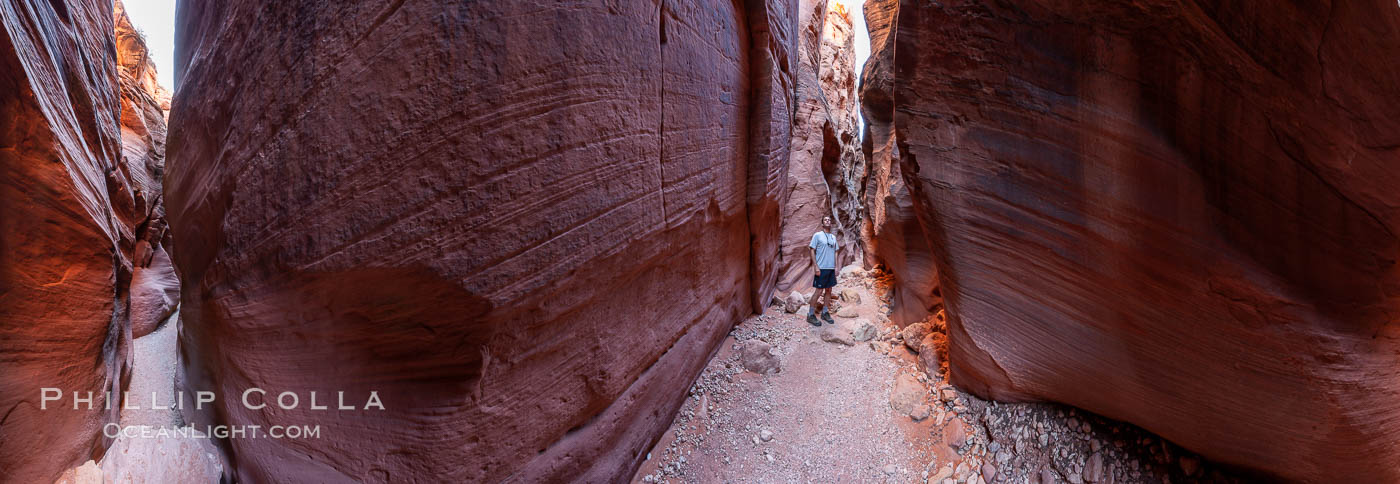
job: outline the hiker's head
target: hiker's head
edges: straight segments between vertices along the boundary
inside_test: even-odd
[[[825,229],[831,228],[833,222],[831,216],[823,216],[821,226]]]

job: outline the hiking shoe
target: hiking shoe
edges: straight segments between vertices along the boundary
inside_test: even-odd
[[[821,318],[829,324],[834,324],[834,320],[829,312],[825,311],[821,314]]]
[[[820,320],[818,320],[816,316],[810,313],[809,313],[807,317],[807,322],[814,326],[821,326],[822,324]]]

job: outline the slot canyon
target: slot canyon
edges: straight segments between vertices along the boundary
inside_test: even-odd
[[[0,0],[0,482],[916,482],[921,483],[1400,482],[1400,126],[1400,5],[1390,1],[1050,0],[528,0],[491,2],[179,0],[173,12],[173,85],[161,85],[151,39],[119,0]],[[314,428],[316,436],[139,435],[110,429]],[[819,267],[815,232],[833,235],[835,268]],[[833,275],[830,300],[813,285]]]

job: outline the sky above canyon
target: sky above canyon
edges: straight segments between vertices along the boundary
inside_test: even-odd
[[[173,78],[174,71],[173,62],[175,0],[123,0],[128,16],[134,25],[145,37],[149,53],[156,66],[159,82],[165,87],[173,92],[174,87]]]

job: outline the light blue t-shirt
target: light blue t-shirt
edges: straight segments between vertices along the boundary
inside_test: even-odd
[[[817,264],[819,269],[835,269],[835,258],[838,245],[836,237],[832,234],[824,232],[818,232],[813,234],[809,247],[815,250]]]

